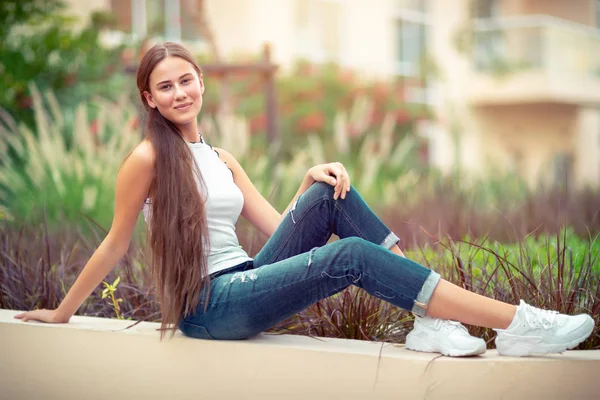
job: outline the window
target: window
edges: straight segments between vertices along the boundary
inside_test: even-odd
[[[423,60],[426,54],[427,48],[427,33],[429,22],[426,12],[427,10],[427,4],[425,0],[397,0],[396,21],[396,47],[397,73],[402,76],[410,76],[417,77],[421,75]]]
[[[426,43],[426,34],[424,25],[413,21],[400,20],[397,22],[398,42],[398,74],[406,76],[419,76],[421,71],[422,57],[424,56]]]
[[[199,13],[196,6],[197,0],[111,0],[111,9],[117,20],[118,29],[124,32],[132,34],[142,39],[148,35],[166,38],[177,41],[182,40],[190,42],[196,42],[202,40],[201,32],[199,26]]]
[[[474,56],[475,66],[477,70],[485,70],[493,68],[501,67],[507,52],[505,40],[505,32],[499,29],[479,31],[476,35],[473,52]],[[500,5],[498,0],[476,0],[473,4],[473,18],[488,20],[500,17]],[[528,54],[533,55],[540,50],[537,41]]]
[[[499,4],[498,0],[476,0],[474,4],[474,17],[480,19],[495,18],[499,16],[500,10]]]

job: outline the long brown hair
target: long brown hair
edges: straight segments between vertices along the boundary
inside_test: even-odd
[[[146,136],[156,153],[155,174],[150,188],[151,216],[148,225],[148,241],[151,252],[151,266],[153,282],[156,288],[161,312],[161,340],[167,330],[173,335],[184,316],[194,313],[199,301],[200,293],[204,293],[204,304],[208,300],[210,285],[207,261],[209,245],[205,206],[205,202],[200,193],[198,184],[203,185],[201,174],[191,151],[177,127],[156,109],[149,106],[143,92],[150,92],[149,83],[150,75],[158,63],[168,57],[179,57],[189,62],[201,78],[201,71],[188,50],[175,43],[167,42],[152,47],[142,58],[137,74],[137,87],[147,113]]]

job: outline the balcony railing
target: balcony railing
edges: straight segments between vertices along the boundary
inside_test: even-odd
[[[476,20],[474,24],[473,66],[476,71],[502,75],[526,71],[538,71],[556,77],[560,76],[567,79],[592,78],[600,79],[600,30],[592,27],[579,24],[551,16],[538,15]]]

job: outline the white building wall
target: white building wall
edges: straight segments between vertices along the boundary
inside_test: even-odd
[[[395,55],[394,51],[396,47],[394,25],[394,0],[350,0],[346,6],[347,19],[344,28],[343,38],[345,45],[345,57],[343,57],[343,64],[350,66],[369,76],[384,76],[389,77],[395,73]]]
[[[466,85],[472,73],[470,60],[468,56],[459,52],[455,44],[458,32],[466,26],[469,17],[468,10],[469,0],[454,0],[450,1],[431,1],[430,17],[433,22],[430,31],[430,52],[431,56],[439,68],[440,76],[436,79],[439,90],[436,91],[438,98],[434,104],[434,108],[439,122],[439,131],[436,135],[438,143],[433,144],[432,164],[445,172],[449,172],[454,169],[457,163],[460,168],[471,171],[481,171],[481,141],[477,122],[472,113],[466,94]]]
[[[593,107],[583,107],[578,110],[576,118],[575,146],[576,154],[574,162],[576,181],[579,186],[593,185],[597,187],[600,183],[600,109]]]
[[[258,52],[265,43],[270,43],[273,51],[273,59],[285,70],[289,69],[295,62],[298,57],[304,57],[301,40],[294,12],[297,8],[295,0],[214,0],[207,3],[211,22],[220,48],[224,55],[230,58],[240,54],[249,54]],[[383,78],[392,76],[395,71],[395,55],[394,0],[307,0],[319,3],[320,1],[338,5],[339,45],[339,56],[335,61],[367,76]],[[315,32],[309,32],[313,53],[318,53]],[[316,11],[316,7],[310,9]]]
[[[283,73],[291,68],[299,57],[313,57],[313,61],[326,61],[327,55],[323,53],[323,32],[336,32],[339,37],[334,61],[367,77],[386,79],[394,77],[397,72],[398,33],[396,28],[399,0],[206,0],[209,21],[218,45],[225,60],[233,60],[239,55],[257,56],[266,42],[271,45],[273,59]],[[446,172],[453,171],[457,166],[476,175],[486,172],[491,163],[487,155],[491,141],[486,135],[490,126],[502,126],[506,118],[494,120],[488,111],[484,117],[471,102],[468,92],[476,72],[471,68],[471,54],[458,52],[456,42],[458,33],[470,24],[469,7],[471,0],[429,0],[428,41],[429,55],[437,66],[439,73],[429,84],[436,88],[434,97],[429,96],[436,118],[436,123],[429,131],[431,148],[430,157],[432,164]],[[562,134],[578,144],[573,146],[574,171],[578,182],[600,182],[598,134],[599,116],[587,105],[581,104],[582,109],[572,129]],[[501,0],[501,15],[547,12],[561,18],[560,2],[552,0],[545,8],[532,10],[533,1]],[[69,1],[71,12],[84,16],[97,9],[110,9],[110,0]],[[572,5],[580,10],[571,10],[562,17],[579,22],[591,7],[589,0],[580,0]],[[550,143],[542,137],[520,141],[535,143],[536,149],[524,150],[522,154],[548,154]],[[531,106],[523,118],[531,120],[525,125],[534,126],[548,117]],[[523,174],[532,180],[539,170],[540,162],[523,159]],[[333,27],[327,25],[319,15],[324,10],[338,10]],[[299,29],[298,10],[308,7],[308,28]],[[528,100],[516,98],[508,102],[516,107],[527,105]],[[500,149],[493,149],[500,160],[510,159],[511,154],[499,154]],[[559,123],[568,124],[568,119]]]

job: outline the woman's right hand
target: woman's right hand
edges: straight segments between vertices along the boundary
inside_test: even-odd
[[[32,320],[37,321],[48,323],[68,323],[71,317],[65,317],[59,314],[57,310],[38,309],[36,310],[25,312],[14,316],[15,319],[19,319],[25,322]]]

